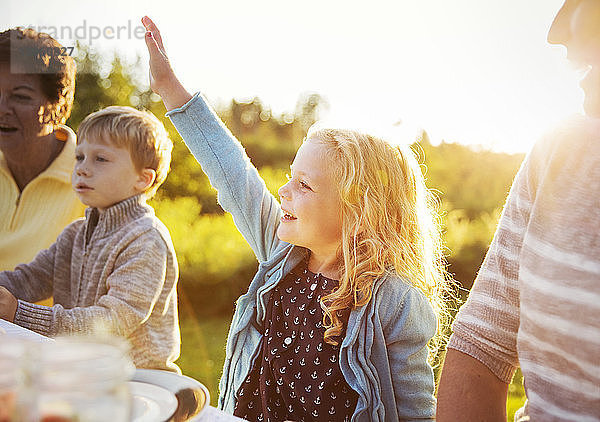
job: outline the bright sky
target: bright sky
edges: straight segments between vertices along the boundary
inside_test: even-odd
[[[153,18],[160,28],[175,71],[190,91],[202,90],[213,102],[258,96],[277,113],[293,110],[301,93],[316,92],[326,98],[330,108],[322,117],[332,125],[352,127],[411,142],[421,128],[427,130],[432,140],[477,144],[503,151],[527,151],[542,133],[567,115],[581,111],[582,93],[575,73],[566,61],[564,48],[546,44],[547,29],[563,0],[299,0],[139,1],[113,0],[89,1],[2,0],[1,29],[17,26],[54,27],[55,32],[66,26],[76,33],[70,38],[67,30],[56,36],[65,46],[74,45],[74,38],[107,52],[114,50],[131,58],[137,52],[146,57],[144,41],[132,33],[144,13]],[[121,40],[110,40],[104,35],[96,37],[91,27],[114,36],[119,25],[132,27],[131,37],[121,28]]]

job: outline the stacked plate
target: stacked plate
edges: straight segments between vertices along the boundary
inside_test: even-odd
[[[137,369],[129,385],[132,396],[132,422],[157,422],[172,421],[176,422],[189,420],[200,416],[209,405],[210,399],[209,393],[205,386],[192,378],[167,371],[144,369]]]

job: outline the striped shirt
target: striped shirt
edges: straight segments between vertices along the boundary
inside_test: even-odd
[[[600,421],[600,120],[576,116],[536,145],[524,162],[515,179],[494,238],[467,302],[461,309],[453,325],[454,332],[448,347],[470,355],[484,364],[504,382],[509,382],[518,366],[522,369],[528,402],[524,411],[533,421]]]

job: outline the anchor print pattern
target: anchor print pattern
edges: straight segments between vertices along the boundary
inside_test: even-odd
[[[304,261],[281,281],[271,294],[264,325],[264,333],[260,346],[260,353],[245,380],[238,390],[234,414],[247,420],[270,422],[290,420],[299,421],[349,421],[355,409],[358,396],[346,383],[339,366],[339,347],[324,342],[323,312],[320,305],[320,299],[336,287],[336,281],[308,271],[307,262]],[[347,322],[348,313],[343,316]]]

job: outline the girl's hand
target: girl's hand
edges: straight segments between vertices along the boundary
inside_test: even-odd
[[[168,111],[181,106],[191,99],[192,96],[188,93],[176,77],[168,59],[164,46],[160,32],[152,20],[145,15],[142,19],[142,23],[146,29],[145,40],[149,54],[149,77],[151,90],[161,96]]]

